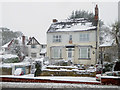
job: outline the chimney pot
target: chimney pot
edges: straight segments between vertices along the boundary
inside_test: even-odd
[[[57,19],[53,19],[53,23],[54,23],[59,21]]]

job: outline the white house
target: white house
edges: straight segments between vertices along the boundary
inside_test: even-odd
[[[40,58],[42,56],[46,56],[46,45],[45,44],[41,44],[34,38],[36,37],[32,37],[31,39],[30,37],[28,44],[27,42],[28,48],[28,56],[34,59],[36,58]]]
[[[72,19],[64,21],[59,21],[55,19],[54,18],[53,22],[47,32],[47,56],[49,59],[51,64],[56,64],[57,62],[64,61],[66,62],[71,61],[71,63],[76,64],[93,65],[95,65],[97,61],[98,55],[98,47],[99,39],[98,41],[99,35],[98,27],[98,23],[97,21],[97,25],[95,26],[92,25],[92,22],[90,22],[86,19],[82,18],[78,19]],[[95,19],[98,21],[98,11],[97,5],[96,4],[95,13]]]

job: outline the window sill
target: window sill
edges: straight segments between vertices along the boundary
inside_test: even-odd
[[[80,60],[91,60],[91,58],[77,58]]]
[[[53,59],[64,59],[62,58],[50,58]]]

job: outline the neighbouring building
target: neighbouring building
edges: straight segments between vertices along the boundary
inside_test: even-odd
[[[50,64],[55,64],[61,62],[61,61],[70,62],[70,63],[75,65],[76,64],[93,65],[95,65],[97,61],[98,57],[99,50],[98,46],[99,40],[99,31],[98,22],[97,22],[96,26],[93,26],[91,21],[90,23],[89,20],[82,18],[78,18],[80,19],[68,19],[64,21],[59,21],[55,19],[53,19],[53,22],[47,32],[47,56],[49,59]],[[95,13],[95,19],[98,21],[98,9],[96,4]]]
[[[118,20],[120,23],[120,0],[118,3]]]
[[[43,57],[47,56],[46,55],[46,44],[40,44],[35,37],[30,38],[32,37],[30,37],[28,44],[27,42],[28,48],[28,56],[32,58],[33,59]]]
[[[116,60],[117,60],[118,56],[118,51],[117,53],[118,49],[116,42],[114,38],[111,34],[106,34],[105,30],[103,33],[104,33],[102,37],[104,37],[103,40],[103,44],[102,42],[99,46],[99,63],[108,62],[112,62]]]
[[[20,36],[22,37],[15,38],[13,39],[9,42],[2,46],[2,50],[4,54],[20,54],[20,53],[25,55],[26,57],[28,54],[28,50],[27,46],[28,38],[25,36]]]
[[[2,30],[0,28],[0,50],[1,52],[2,42]]]

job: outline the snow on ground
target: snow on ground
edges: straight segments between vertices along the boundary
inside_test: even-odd
[[[94,85],[80,84],[74,84],[60,83],[25,83],[11,82],[0,82],[1,85],[2,83],[2,87],[5,88],[120,88],[120,86],[115,86],[101,85]]]
[[[47,79],[54,80],[67,81],[74,81],[87,82],[98,82],[98,83],[100,82],[95,80],[97,79],[94,77],[79,77],[65,76],[46,76],[34,77],[34,74],[30,74],[21,76],[8,75],[4,75],[0,76],[1,77],[6,77],[19,78],[24,78],[37,79]]]

